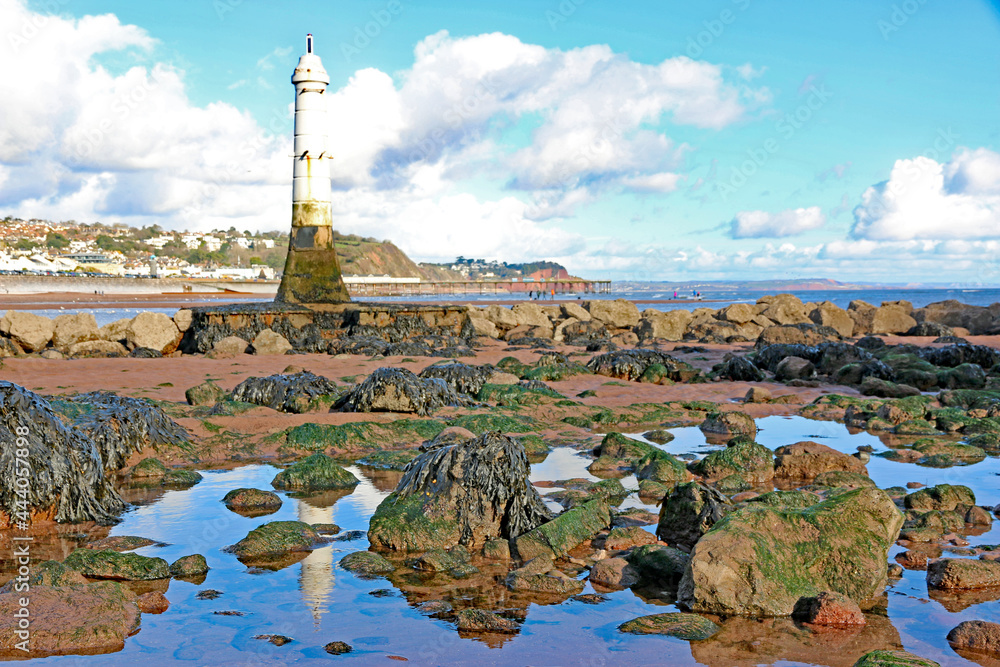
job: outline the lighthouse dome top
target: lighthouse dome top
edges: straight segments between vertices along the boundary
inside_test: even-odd
[[[329,76],[323,65],[319,56],[313,53],[313,39],[311,34],[307,36],[307,52],[301,56],[295,69],[291,80],[293,84],[308,82],[315,82],[325,84],[329,84],[330,80]]]

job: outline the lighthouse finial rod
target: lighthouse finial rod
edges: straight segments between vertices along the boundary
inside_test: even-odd
[[[307,53],[311,54],[312,52],[313,54],[313,36],[310,32],[308,35],[307,33]]]

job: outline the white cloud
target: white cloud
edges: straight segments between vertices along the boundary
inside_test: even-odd
[[[975,239],[1000,238],[1000,154],[981,148],[973,151],[961,150],[945,165],[926,157],[897,160],[887,181],[868,188],[862,196],[862,204],[854,210],[855,223],[851,233],[855,238],[881,240],[936,239]]]
[[[743,211],[738,213],[731,222],[731,237],[736,238],[775,238],[792,236],[820,228],[826,223],[826,216],[818,206],[806,208],[791,209],[774,214],[764,211]]]

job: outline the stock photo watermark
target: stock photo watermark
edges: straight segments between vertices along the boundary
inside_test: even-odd
[[[38,5],[37,10],[48,12],[47,14],[35,13],[29,18],[25,19],[16,29],[8,31],[8,41],[13,52],[17,53],[44,30],[55,17],[56,11],[70,3],[71,0],[46,0]]]
[[[32,472],[30,464],[27,436],[30,430],[25,426],[18,426],[13,430],[16,437],[14,442],[15,464],[14,493],[16,497],[13,523],[16,530],[21,534],[12,535],[12,560],[16,566],[16,574],[13,581],[13,592],[24,594],[17,601],[16,609],[13,614],[15,626],[14,633],[19,641],[14,644],[15,649],[25,652],[30,651],[31,627],[30,594],[31,562],[30,547],[33,537],[25,534],[29,531],[31,523],[29,506]]]
[[[349,63],[371,44],[373,40],[379,37],[382,33],[404,10],[403,4],[398,0],[391,0],[381,9],[369,11],[372,20],[367,22],[362,26],[355,26],[353,39],[350,43],[342,41],[339,46],[345,61]]]
[[[901,3],[893,4],[888,18],[879,19],[876,24],[884,40],[888,41],[891,35],[904,27],[909,21],[927,2],[927,0],[905,0]]]

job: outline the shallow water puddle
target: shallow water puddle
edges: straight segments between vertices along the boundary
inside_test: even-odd
[[[111,535],[140,535],[165,542],[168,546],[140,548],[137,553],[172,560],[190,553],[203,553],[212,569],[201,583],[171,580],[166,594],[172,606],[163,615],[143,615],[141,632],[128,640],[124,650],[113,655],[53,657],[36,662],[98,665],[171,664],[327,664],[332,658],[358,665],[395,664],[400,656],[417,665],[604,665],[621,664],[720,665],[852,665],[862,652],[900,643],[907,649],[947,665],[971,664],[953,653],[943,637],[962,620],[980,619],[1000,622],[1000,603],[989,601],[935,599],[928,595],[923,572],[909,571],[889,589],[888,619],[873,619],[864,630],[814,634],[785,619],[730,619],[713,639],[693,643],[667,638],[623,635],[615,628],[634,617],[676,609],[630,590],[608,593],[604,602],[589,605],[573,599],[550,605],[509,601],[526,618],[518,635],[459,636],[453,624],[421,612],[414,605],[434,597],[428,589],[407,585],[402,590],[384,578],[365,580],[339,568],[337,562],[347,553],[368,547],[367,539],[336,541],[277,571],[249,568],[221,549],[241,539],[254,527],[274,520],[300,520],[312,523],[337,523],[343,531],[365,531],[372,513],[392,486],[368,469],[349,468],[363,482],[350,493],[302,499],[281,494],[285,504],[273,514],[248,519],[229,511],[220,501],[227,491],[241,486],[268,489],[277,469],[265,464],[222,471],[201,471],[206,479],[190,489],[156,493],[124,516]],[[1000,461],[994,457],[974,466],[943,469],[925,468],[872,456],[867,468],[879,487],[903,485],[907,482],[964,484],[973,488],[981,505],[1000,502],[997,486]],[[771,448],[812,439],[849,454],[868,444],[878,452],[888,448],[879,438],[866,433],[851,433],[842,424],[771,416],[758,421],[758,441]],[[553,450],[543,462],[532,466],[531,482],[576,478],[598,480],[585,469],[592,459],[566,447]],[[674,454],[705,454],[716,449],[697,428],[677,428],[674,440],[661,447]],[[355,652],[336,658],[325,653],[321,646],[337,640],[352,644]],[[283,634],[296,640],[281,647],[251,637],[260,634]],[[968,539],[974,544],[1000,543],[1000,528]],[[198,592],[209,588],[222,592],[216,599],[197,599]],[[655,509],[639,502],[633,494],[623,505]],[[479,592],[459,589],[457,594],[472,600]],[[637,488],[634,476],[622,479],[625,488]],[[245,616],[217,615],[217,611],[239,611]],[[484,594],[497,596],[503,587],[492,587]]]

